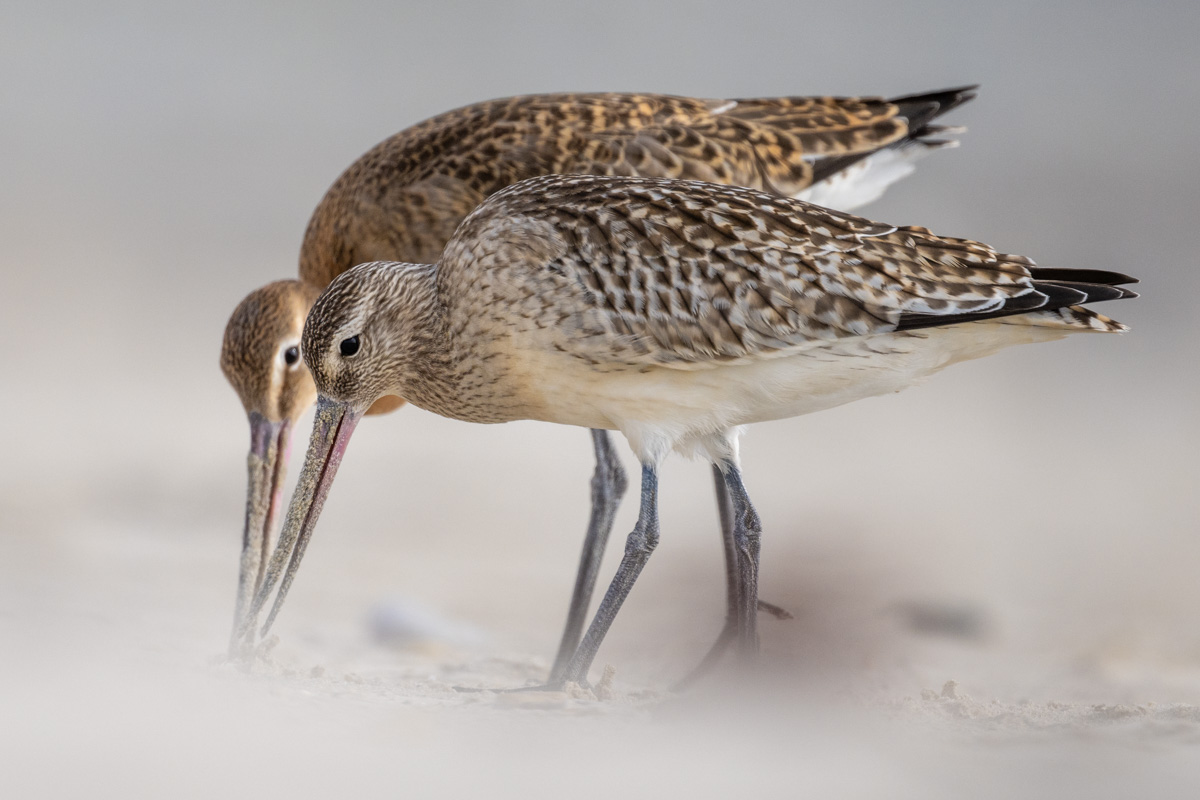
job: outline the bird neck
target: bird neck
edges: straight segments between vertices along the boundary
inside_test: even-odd
[[[364,219],[350,198],[335,185],[322,201],[311,218],[305,233],[299,257],[299,273],[301,280],[314,286],[325,287],[337,277],[358,264],[378,260],[389,260],[418,263],[436,260],[441,248],[425,247],[411,235],[412,221],[393,215]]]
[[[404,265],[396,274],[400,282],[390,292],[385,317],[403,322],[394,329],[397,337],[387,347],[396,359],[386,371],[395,382],[381,389],[386,393],[393,393],[421,408],[450,418],[481,423],[503,422],[522,417],[515,410],[520,404],[519,398],[509,396],[496,387],[492,372],[502,360],[487,345],[454,323],[446,298],[438,289],[438,267],[427,265]]]
[[[446,410],[453,408],[460,380],[457,349],[448,322],[447,309],[438,292],[436,280],[437,270],[436,265],[405,265],[400,278],[402,284],[386,315],[395,320],[404,320],[400,336],[390,347],[399,357],[393,368],[398,384],[394,388],[398,394],[419,407],[449,416]]]

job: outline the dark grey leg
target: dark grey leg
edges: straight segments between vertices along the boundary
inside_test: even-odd
[[[586,683],[587,674],[602,641],[659,539],[659,529],[657,513],[657,474],[655,465],[643,464],[642,471],[640,512],[635,527],[627,539],[624,556],[613,580],[586,634],[560,679],[551,681],[551,686],[559,687],[566,682]]]
[[[727,600],[726,619],[720,634],[699,664],[675,686],[675,690],[682,690],[711,670],[733,640],[737,632],[737,605],[741,596],[738,563],[738,551],[733,532],[733,504],[726,486],[724,475],[718,465],[713,464],[714,486],[721,527],[722,540],[725,553],[725,569]]]
[[[758,651],[757,622],[758,601],[757,596],[758,573],[761,531],[761,522],[748,496],[739,470],[734,463],[727,461],[724,465],[724,481],[729,492],[733,508],[733,536],[737,550],[739,597],[735,607],[738,620],[737,638],[739,651],[743,657],[753,656]]]
[[[712,464],[714,488],[718,508],[723,546],[725,554],[725,570],[727,601],[726,623],[724,628],[728,629],[736,624],[735,611],[740,593],[740,578],[738,568],[738,546],[734,536],[734,510],[733,503],[725,483],[724,475],[718,465]],[[724,630],[718,642],[726,636]]]
[[[627,488],[627,480],[607,431],[595,429],[591,431],[596,457],[596,467],[591,482],[591,514],[580,560],[566,624],[549,678],[550,685],[560,683],[580,640],[600,564],[619,504]]]
[[[739,567],[739,550],[734,531],[734,513],[733,502],[726,485],[725,476],[718,465],[713,464],[714,485],[721,525],[722,540],[725,552],[725,564],[727,599],[726,621],[718,637],[699,664],[673,688],[677,691],[685,689],[712,669],[728,647],[734,642],[738,635],[739,604],[742,596]],[[768,613],[780,620],[793,619],[792,614],[783,608],[758,599],[757,610]]]

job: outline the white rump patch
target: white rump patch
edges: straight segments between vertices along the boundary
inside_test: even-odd
[[[856,209],[881,197],[890,185],[906,177],[915,171],[915,162],[934,150],[958,144],[951,142],[932,147],[918,141],[902,146],[885,148],[795,195],[797,199],[845,211]]]

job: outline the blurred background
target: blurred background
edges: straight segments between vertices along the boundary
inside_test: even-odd
[[[1022,780],[1022,797],[1069,779],[1099,797],[1122,786],[1194,787],[1200,699],[1200,416],[1198,270],[1200,6],[1193,2],[937,2],[251,3],[36,3],[0,9],[0,442],[0,597],[2,749],[22,769],[0,769],[4,783],[49,797],[88,785],[96,796],[247,791],[257,785],[368,796],[401,787],[506,786],[608,787],[600,761],[642,766],[640,786],[720,793],[805,787],[858,796],[956,796],[989,768],[998,797]],[[1142,278],[1142,298],[1102,308],[1134,329],[1123,337],[1079,336],[958,366],[905,393],[751,429],[742,446],[747,482],[764,520],[761,596],[794,612],[793,622],[762,621],[764,646],[781,688],[763,739],[742,739],[732,751],[716,732],[650,758],[630,743],[658,744],[675,715],[637,705],[687,671],[719,631],[724,602],[719,541],[707,466],[673,459],[663,468],[662,541],[596,661],[616,665],[622,710],[508,711],[450,688],[519,686],[545,670],[557,644],[587,514],[591,453],[586,431],[531,423],[473,427],[409,408],[362,424],[276,631],[278,671],[244,674],[222,662],[232,612],[245,485],[246,417],[216,365],[222,332],[233,306],[255,286],[292,275],[309,213],[339,173],[378,140],[431,115],[485,98],[548,91],[648,91],[725,98],[798,94],[896,95],[980,82],[979,97],[944,120],[968,126],[961,149],[934,154],[864,215],[982,241],[1048,265],[1120,270]],[[381,642],[379,619],[428,618],[428,636]],[[608,581],[637,508],[625,503],[600,580]],[[596,742],[622,742],[598,761]],[[956,768],[933,754],[954,747]]]

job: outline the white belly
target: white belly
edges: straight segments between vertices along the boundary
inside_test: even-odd
[[[722,437],[739,425],[797,416],[834,407],[859,399],[898,391],[955,362],[986,356],[1010,345],[1063,338],[1069,330],[1013,323],[1018,317],[1001,321],[987,321],[822,343],[796,353],[747,363],[692,370],[661,367],[598,373],[580,361],[555,353],[529,353],[522,359],[532,418],[563,424],[623,431],[640,458],[659,459],[673,448],[691,453],[703,440]]]

